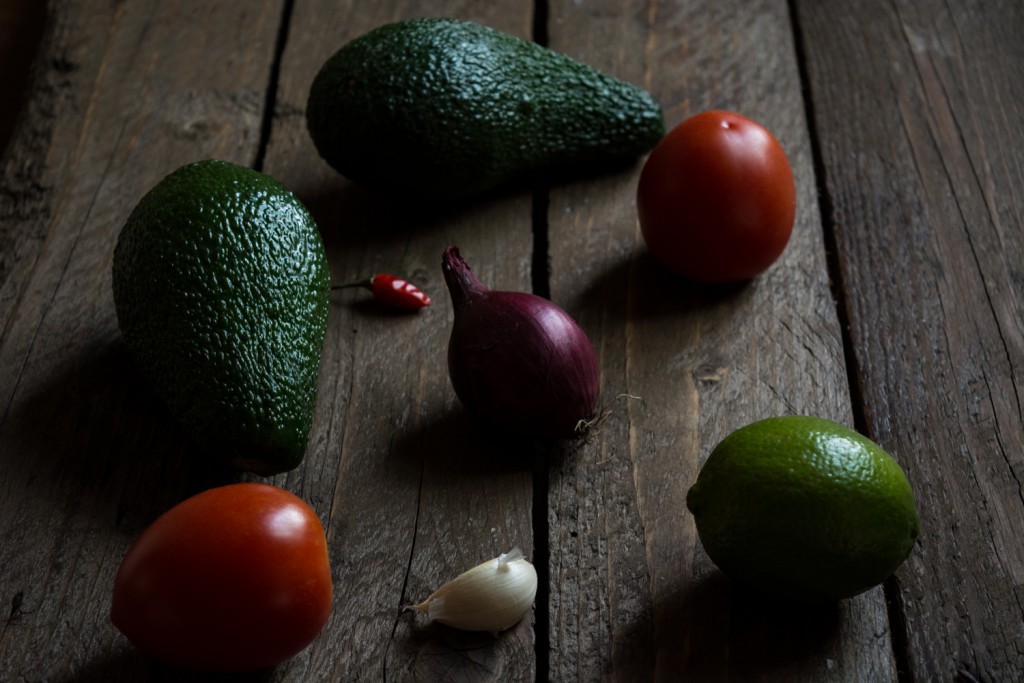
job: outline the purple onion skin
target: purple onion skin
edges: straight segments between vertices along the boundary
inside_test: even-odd
[[[451,381],[456,394],[468,411],[500,431],[538,439],[571,438],[579,435],[581,423],[594,417],[599,394],[600,369],[592,344],[577,323],[562,309],[548,300],[529,293],[490,290],[473,274],[456,247],[449,247],[443,254],[442,267],[454,308],[454,323],[448,347],[448,364]]]

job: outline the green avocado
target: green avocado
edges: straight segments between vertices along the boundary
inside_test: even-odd
[[[312,217],[298,199],[275,180],[251,169],[210,159],[186,165],[167,176],[143,197],[121,230],[114,253],[112,280],[116,316],[124,339],[142,372],[151,380],[173,414],[205,452],[228,465],[265,476],[295,468],[305,456],[314,411],[320,359],[326,332],[330,289],[328,268],[322,240]]]
[[[476,194],[540,170],[563,171],[629,161],[651,150],[665,133],[662,111],[648,92],[539,45],[469,21],[449,19],[413,19],[381,26],[345,45],[322,66],[311,86],[306,113],[308,131],[319,153],[330,165],[353,182],[384,191],[400,190],[445,201]]]

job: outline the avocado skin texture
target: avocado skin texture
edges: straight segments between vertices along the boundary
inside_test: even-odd
[[[213,160],[185,165],[165,178],[144,196],[129,217],[118,238],[113,261],[113,294],[118,323],[126,344],[173,414],[209,455],[233,467],[266,476],[295,468],[305,456],[315,406],[317,377],[326,331],[329,301],[329,273],[322,240],[312,217],[298,199],[272,178],[248,168]]]
[[[308,130],[321,156],[335,169],[355,183],[382,190],[400,189],[443,200],[474,195],[540,169],[560,171],[631,160],[651,150],[666,132],[661,109],[647,91],[614,78],[576,60],[533,43],[472,22],[450,19],[412,19],[382,26],[345,45],[324,64],[312,83],[306,113]]]

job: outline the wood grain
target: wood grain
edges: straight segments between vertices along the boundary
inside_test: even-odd
[[[122,4],[66,1],[54,3],[21,128],[3,160],[0,289],[0,446],[4,473],[0,483],[0,567],[4,568],[0,600],[9,611],[0,636],[0,680],[27,680],[140,678],[151,666],[112,628],[107,615],[114,570],[132,538],[157,515],[194,487],[203,474],[189,464],[190,447],[168,421],[147,386],[140,385],[119,339],[110,292],[110,262],[116,237],[130,209],[146,190],[179,164],[210,155],[249,165],[257,153],[259,124],[281,7],[279,2],[249,3],[243,11],[233,3],[137,2]],[[221,27],[229,23],[238,29],[225,33]]]
[[[1020,396],[1024,364],[1022,280],[1024,214],[1015,199],[1024,178],[1021,127],[1024,97],[1024,8],[1018,3],[860,3],[855,11],[837,12],[840,3],[799,3],[799,11],[830,210],[827,217],[835,236],[867,429],[905,466],[917,494],[923,527],[919,547],[898,575],[897,596],[905,621],[907,675],[916,680],[950,679],[961,674],[977,680],[1018,680],[1024,677],[1024,550],[1024,499],[1021,492],[1024,445]]]
[[[747,285],[715,288],[692,287],[665,273],[645,251],[637,226],[634,197],[639,166],[612,177],[553,190],[551,197],[552,298],[569,306],[601,350],[608,415],[581,449],[565,454],[551,470],[550,503],[551,583],[550,680],[894,680],[894,658],[886,638],[887,616],[880,588],[824,611],[764,604],[736,592],[713,567],[700,546],[684,498],[710,448],[729,432],[753,420],[779,414],[814,414],[852,424],[839,324],[829,289],[815,189],[815,176],[785,2],[660,4],[559,2],[551,4],[551,44],[649,89],[664,106],[669,126],[703,109],[724,108],[746,113],[772,130],[787,150],[798,186],[798,214],[794,237],[780,263]],[[620,50],[604,49],[613,40]]]
[[[481,681],[575,680],[996,681],[1024,679],[1024,430],[1020,398],[1024,364],[1024,45],[1024,5],[1014,0],[668,2],[551,0],[547,2],[255,0],[248,2],[52,0],[24,100],[17,105],[18,123],[0,162],[0,467],[0,681],[219,681],[152,662],[115,631],[107,616],[114,573],[128,545],[157,515],[196,490],[243,478],[207,467],[138,375],[118,333],[110,289],[110,263],[119,229],[138,199],[167,173],[187,162],[214,157],[260,168],[290,187],[311,209],[324,237],[334,280],[345,283],[387,270],[420,283],[436,304],[416,315],[388,312],[354,289],[333,295],[310,450],[302,467],[269,480],[308,499],[327,527],[337,597],[327,628],[307,650],[280,666],[233,681],[380,680]],[[388,21],[423,15],[466,17],[549,45],[648,89],[663,104],[669,126],[705,108],[731,108],[766,124],[787,149],[799,187],[795,238],[778,264],[748,285],[701,289],[667,275],[644,250],[633,200],[640,164],[541,188],[513,187],[446,210],[354,187],[319,159],[304,128],[305,98],[316,70],[344,42]],[[739,592],[714,567],[701,549],[684,497],[709,450],[732,429],[764,416],[808,412],[858,426],[901,461],[917,494],[924,532],[912,558],[881,588],[821,610],[770,603]],[[451,390],[444,359],[452,315],[440,270],[441,251],[456,243],[483,281],[497,288],[543,293],[575,315],[596,345],[602,364],[603,418],[577,443],[548,445],[497,438],[469,420]],[[536,561],[543,581],[534,614],[503,635],[462,633],[399,612],[460,572],[514,546]],[[29,4],[0,8],[0,60],[10,53],[2,29]]]
[[[324,61],[347,41],[387,22],[418,15],[453,16],[479,21],[528,38],[532,15],[523,3],[434,2],[427,8],[416,2],[343,3],[297,1],[294,6],[282,61],[265,171],[290,185],[311,209],[324,235],[335,282],[352,282],[381,271],[409,277],[426,290],[435,304],[416,314],[393,314],[373,306],[359,292],[336,295],[332,306],[314,435],[317,440],[303,467],[288,478],[288,485],[328,504],[327,529],[338,593],[328,631],[299,659],[280,667],[281,680],[534,680],[535,650],[531,618],[499,636],[462,633],[399,613],[400,605],[419,601],[459,573],[516,546],[532,557],[533,451],[529,444],[505,443],[476,429],[456,400],[447,375],[446,351],[453,316],[439,265],[444,247],[456,243],[482,280],[505,289],[529,289],[532,240],[530,194],[521,190],[447,210],[409,204],[405,197],[370,193],[355,187],[320,160],[306,130],[304,112],[310,83]]]

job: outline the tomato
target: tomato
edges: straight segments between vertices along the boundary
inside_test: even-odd
[[[265,668],[291,657],[311,643],[327,621],[332,603],[332,585],[325,534],[317,515],[303,500],[282,489],[261,483],[241,483],[211,489],[190,498],[167,511],[137,538],[122,561],[114,582],[111,616],[114,625],[141,650],[156,658],[183,668],[211,671],[235,671]]]
[[[791,236],[795,214],[796,194],[791,168],[781,144],[761,125],[736,113],[708,110],[679,123],[654,148],[643,166],[637,190],[637,206],[642,235],[652,255],[672,272],[696,282],[715,283],[750,279],[762,272],[781,255]]]

